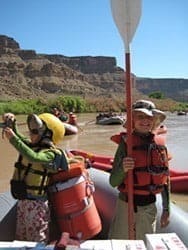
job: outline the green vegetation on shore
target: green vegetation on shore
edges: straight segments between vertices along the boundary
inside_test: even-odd
[[[86,99],[81,97],[75,96],[60,96],[54,99],[26,99],[10,101],[0,101],[0,114],[7,112],[11,112],[15,114],[24,114],[35,113],[37,114],[45,112],[51,112],[53,107],[58,107],[62,109],[66,112],[84,113],[89,112],[103,112],[108,111],[121,112],[125,112],[125,100],[122,98],[102,97],[104,98],[88,98]],[[171,112],[183,110],[188,110],[188,103],[179,103],[172,100],[162,99],[163,100],[152,99],[156,104],[157,107],[165,111],[169,111]]]

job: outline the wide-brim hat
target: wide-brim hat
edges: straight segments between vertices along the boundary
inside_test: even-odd
[[[154,128],[157,128],[165,119],[166,118],[166,114],[162,111],[158,109],[156,109],[155,104],[153,102],[146,100],[137,100],[133,105],[133,112],[141,112],[149,116],[154,117]]]

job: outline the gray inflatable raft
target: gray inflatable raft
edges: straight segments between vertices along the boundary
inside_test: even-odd
[[[97,237],[101,239],[107,239],[108,232],[111,220],[114,214],[115,209],[115,205],[118,191],[113,188],[109,185],[109,173],[99,170],[92,168],[89,171],[91,179],[94,181],[95,185],[94,199],[100,215],[102,222],[102,230]],[[15,229],[16,221],[16,200],[12,198],[10,192],[0,194],[0,241],[10,241],[14,240]],[[177,234],[184,243],[184,244],[188,246],[188,239],[187,235],[188,229],[188,213],[182,210],[182,209],[171,203],[171,213],[170,224],[165,228],[161,229],[158,222],[157,233],[169,233],[173,232]],[[157,204],[159,216],[161,212],[160,194],[157,198]]]

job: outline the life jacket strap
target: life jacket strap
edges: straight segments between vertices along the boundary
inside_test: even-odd
[[[136,145],[132,147],[134,151],[135,150],[140,150],[147,151],[152,148],[153,150],[156,149],[162,150],[166,150],[166,146],[162,145],[159,145],[155,143],[151,143],[149,144],[150,143],[146,144]]]
[[[151,165],[151,166],[135,167],[133,171],[135,172],[133,173],[143,172],[147,172],[152,174],[153,175],[158,175],[162,174],[169,175],[169,168],[167,166],[163,166]]]
[[[147,191],[151,193],[159,191],[163,189],[164,187],[164,185],[159,185],[149,184],[151,185],[139,186],[134,186],[134,190],[140,190]]]

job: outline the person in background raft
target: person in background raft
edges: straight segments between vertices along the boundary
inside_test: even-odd
[[[56,173],[60,169],[67,170],[68,166],[66,157],[63,152],[54,145],[60,142],[63,138],[65,130],[61,121],[52,114],[45,113],[38,116],[34,114],[27,115],[27,123],[30,135],[30,139],[19,133],[16,124],[16,120],[14,114],[10,113],[7,113],[3,115],[5,126],[3,133],[15,149],[20,153],[17,161],[15,164],[15,168],[11,182],[11,192],[14,198],[18,200],[17,206],[16,240],[22,240],[49,243],[49,233],[50,211],[46,192],[49,179],[50,173]]]
[[[157,136],[152,132],[163,122],[166,117],[164,113],[156,108],[152,102],[145,100],[138,100],[133,106],[133,121],[132,144],[132,157],[127,157],[126,135],[122,135],[121,139],[116,152],[114,159],[112,171],[110,175],[110,183],[112,187],[117,187],[119,191],[119,195],[117,200],[115,216],[112,221],[109,233],[109,239],[128,239],[128,199],[127,176],[128,169],[133,169],[133,194],[135,227],[136,233],[135,238],[139,240],[145,240],[145,234],[148,233],[150,234],[155,232],[156,228],[157,212],[156,203],[156,194],[161,192],[162,198],[162,206],[163,206],[160,223],[161,223],[161,228],[167,226],[169,222],[170,206],[170,191],[168,159],[167,149],[164,142],[159,142]]]
[[[52,113],[57,117],[63,122],[67,122],[68,120],[68,116],[65,112],[64,110],[61,110],[55,107],[52,109]]]

